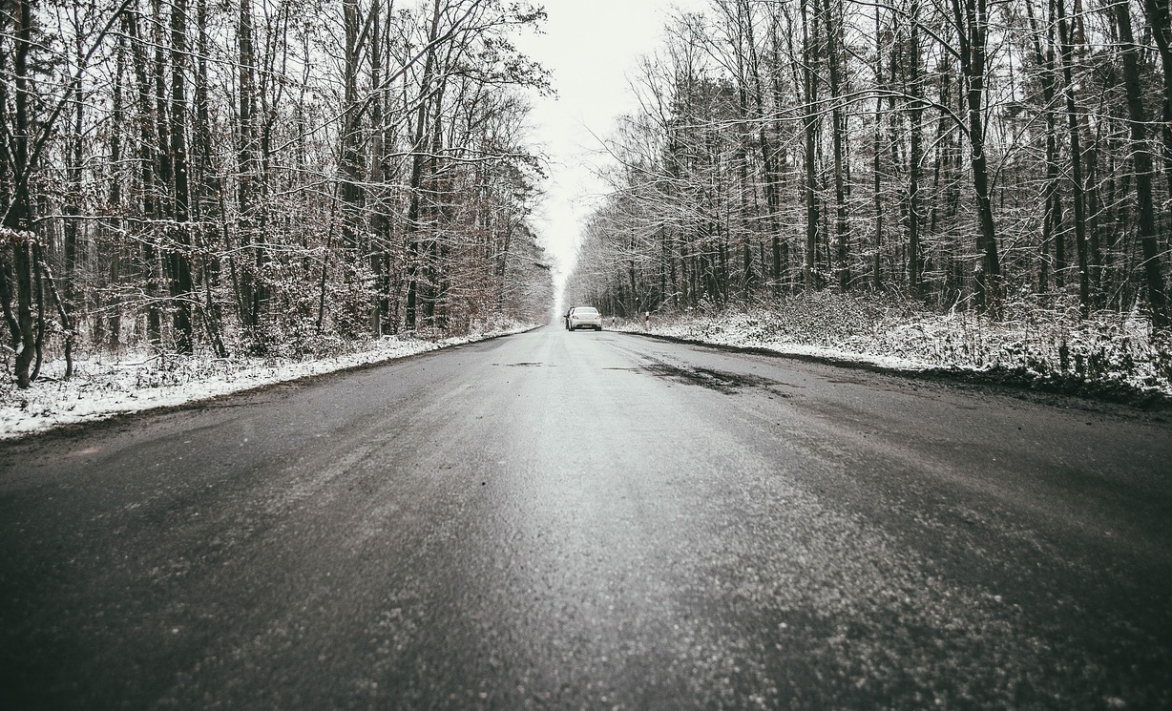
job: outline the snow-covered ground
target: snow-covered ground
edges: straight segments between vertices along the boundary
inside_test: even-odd
[[[1104,313],[1080,320],[1076,308],[1044,310],[1030,304],[1010,304],[1005,318],[995,321],[967,310],[942,314],[926,311],[906,303],[876,303],[873,298],[819,293],[793,298],[767,308],[663,316],[651,315],[649,331],[654,334],[709,344],[758,349],[843,362],[864,363],[896,370],[941,370],[1007,376],[1019,382],[1090,393],[1125,390],[1138,396],[1153,395],[1172,396],[1172,340],[1153,336],[1148,321],[1138,314]],[[617,330],[644,331],[642,321],[615,321]]]
[[[39,379],[27,390],[20,390],[11,382],[0,383],[0,439],[15,438],[64,425],[104,419],[114,415],[193,402],[286,381],[404,357],[449,346],[525,331],[532,326],[519,325],[509,328],[436,341],[387,337],[357,346],[347,353],[315,359],[244,357],[218,359],[205,354],[195,356],[123,354],[117,357],[98,355],[74,359],[75,373],[69,380],[63,380],[64,360],[44,362]]]

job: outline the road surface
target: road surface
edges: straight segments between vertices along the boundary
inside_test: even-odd
[[[9,709],[919,709],[1149,709],[1172,708],[1172,424],[1155,415],[1061,399],[1039,401],[975,388],[660,341],[627,334],[549,328],[206,404],[0,445],[0,708]]]

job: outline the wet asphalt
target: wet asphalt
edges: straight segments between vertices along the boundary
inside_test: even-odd
[[[291,384],[194,407],[0,444],[0,709],[1160,709],[1172,707],[1172,424],[1160,415],[1060,398],[1040,398],[786,359],[733,353],[604,331],[570,333],[551,327],[349,373]]]

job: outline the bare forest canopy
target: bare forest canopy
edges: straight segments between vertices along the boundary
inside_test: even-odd
[[[403,333],[463,333],[496,320],[543,318],[553,297],[550,265],[529,222],[543,172],[523,133],[529,92],[548,90],[547,73],[516,50],[511,39],[545,20],[541,9],[499,0],[4,0],[0,17],[0,210],[0,296],[4,319],[3,358],[21,388],[36,378],[43,358],[86,350],[145,348],[174,352],[294,354],[318,352],[326,342]]]
[[[614,191],[589,221],[569,296],[617,314],[738,306],[820,289],[895,295],[921,301],[926,308],[973,308],[997,318],[1008,301],[1087,314],[1099,310],[1140,314],[1159,328],[1168,325],[1169,234],[1172,227],[1172,37],[1167,0],[711,0],[705,13],[681,15],[670,22],[661,49],[643,62],[633,81],[642,109],[627,118],[609,146],[620,167],[612,176]]]

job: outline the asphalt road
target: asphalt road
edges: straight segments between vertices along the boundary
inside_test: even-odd
[[[283,386],[198,407],[0,445],[0,708],[7,709],[921,709],[1167,709],[1172,705],[1172,424],[1157,416],[1063,399],[1035,400],[990,391],[777,358],[729,353],[609,332],[572,334],[554,328],[447,350],[375,368]]]

